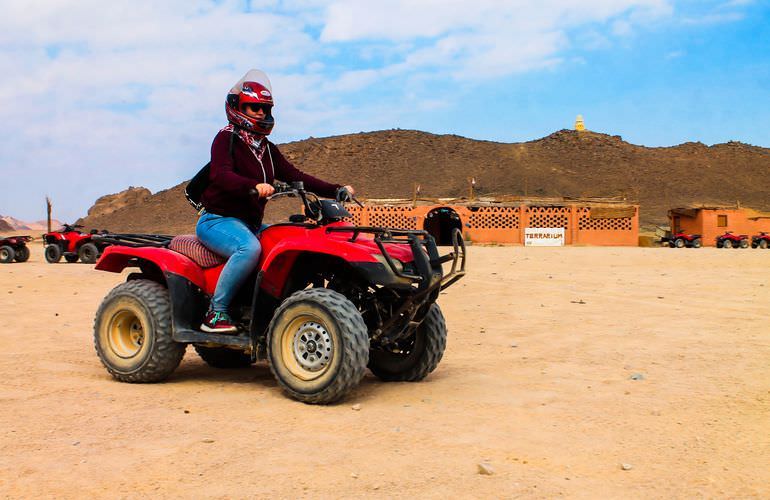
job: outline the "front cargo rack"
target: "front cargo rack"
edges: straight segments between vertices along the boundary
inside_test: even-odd
[[[443,256],[439,256],[435,241],[427,231],[363,226],[326,227],[326,232],[343,232],[354,233],[348,241],[355,242],[360,233],[367,233],[374,234],[374,240],[390,269],[396,276],[418,282],[425,282],[428,289],[424,291],[432,290],[437,285],[443,290],[463,277],[465,273],[466,250],[462,234],[457,228],[452,233],[453,251]],[[422,271],[419,275],[406,273],[400,270],[384,246],[385,243],[406,244],[410,245],[418,271]],[[434,285],[427,285],[427,279],[430,274],[430,268],[440,265],[447,262],[452,262],[450,272]],[[420,249],[425,246],[425,253]]]

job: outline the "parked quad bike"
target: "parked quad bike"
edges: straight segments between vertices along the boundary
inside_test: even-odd
[[[214,367],[231,368],[248,366],[258,359],[267,359],[273,376],[290,397],[306,403],[323,404],[337,401],[359,384],[367,367],[383,381],[421,381],[437,367],[444,353],[447,335],[446,323],[436,300],[440,292],[465,275],[465,246],[459,229],[453,236],[453,251],[440,257],[434,239],[425,231],[356,226],[344,220],[350,217],[341,200],[321,200],[298,182],[290,186],[279,183],[273,198],[287,196],[300,198],[305,212],[260,231],[262,251],[256,271],[241,289],[230,308],[232,318],[242,329],[235,335],[205,333],[199,330],[225,260],[205,248],[194,236],[167,236],[132,234],[99,235],[98,240],[109,244],[95,269],[120,273],[126,266],[140,269],[108,294],[96,313],[94,332],[95,351],[111,376],[123,382],[160,382],[169,376],[179,364],[189,343],[206,362]],[[451,263],[451,269],[445,276],[442,265]]]
[[[721,235],[716,238],[716,248],[748,248],[749,244],[748,235],[734,235],[731,231],[727,231],[725,234]]]
[[[74,263],[80,260],[81,262],[90,264],[95,263],[105,248],[109,244],[93,239],[94,235],[100,234],[97,230],[93,230],[89,233],[84,233],[78,230],[83,225],[75,225],[63,224],[62,229],[43,234],[44,251],[44,255],[47,262],[52,263],[58,263],[63,256],[67,263]],[[107,233],[102,231],[101,234]]]
[[[751,243],[751,248],[758,248],[765,249],[770,248],[770,235],[766,232],[761,232],[758,234],[752,236]]]
[[[702,235],[698,234],[688,234],[682,231],[680,231],[661,239],[661,243],[665,246],[669,246],[673,248],[700,248],[702,245]]]
[[[32,240],[32,236],[8,236],[6,237],[0,237],[0,263],[10,263],[14,261],[21,263],[22,262],[26,262],[30,256],[30,250],[26,243]]]

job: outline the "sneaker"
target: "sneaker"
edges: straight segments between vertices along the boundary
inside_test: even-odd
[[[232,321],[228,313],[224,312],[219,312],[209,311],[206,315],[204,321],[200,327],[202,331],[209,333],[233,333],[238,330],[237,326]]]

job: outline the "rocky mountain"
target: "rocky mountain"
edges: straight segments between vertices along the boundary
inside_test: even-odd
[[[623,197],[641,205],[642,225],[665,224],[668,208],[694,204],[742,205],[770,211],[770,149],[734,142],[709,146],[699,143],[687,143],[672,147],[652,148],[631,144],[616,136],[586,131],[561,130],[541,139],[520,143],[503,143],[474,140],[453,135],[437,135],[411,130],[382,131],[303,140],[280,145],[283,154],[302,170],[327,180],[353,184],[363,198],[411,198],[415,183],[421,185],[421,197],[458,197],[467,195],[470,177],[476,179],[476,195],[509,195],[587,197]],[[120,197],[103,202],[99,210],[92,209],[82,222],[89,228],[170,233],[193,232],[196,214],[183,197],[183,183],[150,196],[136,187],[130,204]],[[266,216],[268,221],[278,220],[298,209],[290,202],[274,203]]]

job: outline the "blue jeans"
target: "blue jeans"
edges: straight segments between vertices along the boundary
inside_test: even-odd
[[[204,212],[199,219],[196,226],[196,234],[198,238],[208,249],[228,259],[221,273],[209,308],[215,312],[227,312],[230,304],[243,283],[257,266],[261,251],[261,245],[256,233],[266,225],[258,228],[238,218],[222,216],[210,213]]]

